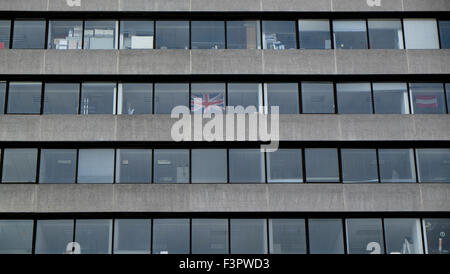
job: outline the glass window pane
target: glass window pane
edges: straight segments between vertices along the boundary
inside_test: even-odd
[[[418,172],[419,182],[426,183],[443,183],[450,182],[450,149],[416,149],[417,164],[417,168]]]
[[[189,219],[153,219],[153,254],[189,254],[190,237]]]
[[[439,28],[441,47],[443,49],[450,49],[450,21],[448,20],[446,21],[439,21]],[[0,24],[1,26],[1,22]],[[0,31],[1,33],[1,29]]]
[[[269,113],[271,113],[271,106],[279,106],[279,114],[299,114],[299,100],[298,83],[272,83],[270,84],[265,84],[265,87],[267,103]]]
[[[44,103],[44,107],[43,114],[78,114],[79,102],[79,94],[80,84],[62,83],[45,83]]]
[[[269,228],[270,254],[306,254],[306,243],[305,220],[303,219],[269,219]]]
[[[344,254],[344,247],[343,234],[342,221],[339,219],[308,219],[309,229],[309,245],[311,254]]]
[[[17,49],[43,49],[45,46],[45,38],[46,20],[14,20],[13,41],[12,48]]]
[[[450,219],[424,219],[423,224],[425,232],[425,246],[427,254],[450,254]]]
[[[153,49],[154,39],[154,21],[126,21],[122,20],[124,21],[120,21],[120,49]]]
[[[299,20],[299,33],[300,49],[331,49],[330,24],[329,20]]]
[[[4,105],[5,107],[4,103],[6,91],[6,83],[4,82],[0,82],[0,114],[3,114],[4,112]]]
[[[152,149],[118,149],[116,153],[117,153],[116,173],[116,183],[151,183],[152,177]]]
[[[192,183],[227,183],[227,153],[226,149],[192,149]]]
[[[303,182],[302,167],[302,154],[300,149],[279,149],[274,152],[266,152],[267,162],[267,171],[268,183],[298,183]]]
[[[412,110],[414,114],[442,114],[446,113],[445,101],[444,96],[443,84],[439,83],[410,83],[411,98]]]
[[[378,181],[377,158],[375,149],[342,149],[341,152],[343,179],[343,183],[377,183]]]
[[[108,21],[94,20],[92,21],[85,21],[84,40],[84,49],[116,49],[117,21]]]
[[[408,94],[407,90],[406,83],[373,83],[373,90],[375,110],[375,114],[409,114],[409,109]]]
[[[229,161],[230,183],[262,183],[265,181],[264,166],[264,154],[258,149],[229,149]]]
[[[156,21],[156,49],[189,49],[189,21]]]
[[[70,49],[82,49],[82,21],[69,21],[53,20],[49,20],[48,48],[51,49],[65,50]]]
[[[437,26],[436,19],[404,19],[404,25],[405,39],[406,49],[439,49],[439,44]]]
[[[189,150],[185,149],[156,149],[154,152],[154,183],[189,183]]]
[[[266,219],[230,219],[231,239],[231,254],[267,254],[267,226]]]
[[[375,49],[403,49],[403,38],[402,25],[401,20],[397,19],[369,19],[368,22],[369,34],[370,44],[370,48]]]
[[[225,83],[197,83],[195,84],[191,84],[191,111],[196,114],[223,113],[225,109]]]
[[[31,254],[32,250],[33,232],[33,220],[0,220],[0,254]]]
[[[347,250],[348,254],[384,254],[384,245],[382,223],[382,219],[346,219],[347,235]]]
[[[227,21],[227,49],[261,49],[260,40],[260,25],[259,21]]]
[[[114,254],[150,254],[151,228],[151,219],[116,219],[114,229]]]
[[[14,114],[39,114],[40,112],[41,103],[42,83],[38,82],[9,82],[9,87],[7,113]]]
[[[76,165],[77,149],[42,149],[41,152],[39,179],[39,183],[75,183],[76,169]]]
[[[36,175],[37,155],[38,149],[3,149],[3,162],[2,183],[36,183]]]
[[[0,20],[0,50],[3,49],[9,49],[10,39],[10,37],[11,21],[7,20]]]
[[[419,219],[385,219],[384,221],[386,246],[387,254],[423,254],[422,241],[422,234]]]
[[[333,20],[334,41],[335,45],[335,49],[368,49],[367,37],[366,20]]]
[[[186,106],[189,110],[189,85],[184,83],[177,84],[159,83],[155,83],[155,114],[170,114],[173,108],[177,106]]]
[[[113,183],[114,165],[114,149],[80,149],[79,152],[78,175],[78,183]]]
[[[37,220],[36,237],[36,241],[35,254],[65,254],[68,244],[73,242],[74,231],[74,220]]]
[[[75,242],[77,242],[80,246],[81,254],[111,254],[112,228],[112,220],[102,219],[91,219],[89,220],[76,220]]]
[[[152,109],[153,101],[152,103],[153,84],[143,84],[125,83],[123,84],[119,84],[118,107],[118,114],[125,114],[129,115],[140,114],[152,114]]]
[[[278,50],[291,49],[296,49],[296,29],[294,21],[268,21],[264,20],[266,21],[262,21],[263,41],[263,49],[274,49]]]
[[[228,100],[226,105],[236,107],[241,106],[245,108],[247,113],[254,113],[259,111],[259,106],[262,106],[262,100],[261,95],[262,89],[261,84],[253,83],[228,83]]]
[[[228,219],[192,219],[192,254],[228,254],[229,250],[228,245]]]
[[[341,114],[372,114],[372,103],[371,88],[370,83],[338,83],[336,85],[338,106],[338,112]]]
[[[413,150],[411,149],[379,149],[379,159],[381,182],[390,183],[416,182],[415,168]]]
[[[191,49],[225,49],[225,25],[224,21],[191,21]]]
[[[115,114],[116,87],[116,83],[83,83],[82,86],[81,111],[81,114]]]
[[[332,82],[301,82],[302,104],[302,113],[335,113],[334,98],[334,88]]]
[[[313,148],[305,149],[305,155],[306,177],[307,182],[339,182],[339,177],[338,158],[337,149]]]

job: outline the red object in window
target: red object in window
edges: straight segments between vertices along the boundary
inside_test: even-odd
[[[416,96],[416,104],[418,108],[437,108],[438,106],[438,100],[436,95],[420,95]]]
[[[4,49],[4,42],[0,42],[0,49]]]

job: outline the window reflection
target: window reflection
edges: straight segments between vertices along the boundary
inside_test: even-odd
[[[301,82],[302,104],[302,113],[335,113],[334,96],[334,88],[332,82]]]
[[[339,177],[338,158],[337,149],[317,148],[310,148],[305,150],[305,160],[306,178],[307,182],[339,182]]]
[[[446,108],[445,104],[443,84],[439,83],[410,83],[411,100],[412,110],[414,114],[442,114],[446,113]]]
[[[236,107],[241,106],[245,109],[246,113],[253,113],[259,111],[259,106],[262,106],[262,88],[261,84],[253,83],[228,83],[228,106]]]
[[[153,84],[124,83],[119,85],[118,106],[118,114],[134,115],[135,114],[152,114],[153,102]]]
[[[110,254],[112,249],[111,247],[112,241],[112,220],[104,219],[90,219],[88,220],[76,220],[75,233],[75,240],[80,246],[80,250],[81,254]]]
[[[153,243],[152,254],[188,254],[189,252],[190,238],[189,219],[153,219]]]
[[[344,254],[344,245],[343,236],[342,219],[309,219],[309,246],[311,254]]]
[[[384,247],[383,232],[382,223],[381,219],[346,219],[347,237],[347,250],[348,254],[384,254]]]
[[[37,220],[36,237],[36,241],[35,254],[65,254],[69,243],[73,242],[74,232],[74,220]]]
[[[258,149],[229,149],[229,161],[230,183],[262,183],[265,181],[264,164],[264,154]]]
[[[151,219],[116,219],[114,227],[114,254],[150,254],[151,223]]]
[[[305,220],[301,219],[269,219],[269,238],[270,254],[306,254],[306,241],[305,224]]]
[[[423,227],[425,231],[425,246],[427,254],[450,254],[450,219],[423,219]]]
[[[151,183],[152,177],[152,149],[118,149],[116,152],[116,183]]]
[[[10,82],[9,85],[8,100],[7,113],[12,114],[39,114],[40,112],[41,104],[42,82]]]
[[[260,21],[227,21],[227,49],[261,49],[260,36]]]
[[[266,95],[265,99],[267,103],[266,104],[268,107],[268,112],[271,113],[271,106],[279,106],[279,114],[299,114],[299,100],[298,83],[269,83],[265,85],[265,89]]]
[[[227,183],[227,153],[226,149],[192,149],[192,183]]]
[[[267,152],[266,156],[267,160],[267,175],[268,183],[298,183],[303,182],[302,167],[302,154],[300,149],[279,149],[274,152]]]
[[[297,49],[296,42],[296,30],[294,21],[262,21],[263,41],[263,49],[273,49],[278,50],[293,49]]]
[[[114,149],[80,149],[79,152],[78,175],[78,183],[100,183],[102,184],[113,183],[114,177]]]
[[[0,20],[0,50],[3,49],[9,49],[10,41],[10,35],[11,25],[11,21],[7,20]]]
[[[374,149],[341,149],[342,169],[342,175],[344,183],[377,183],[378,181],[377,161],[376,150]]]
[[[375,49],[403,49],[403,38],[402,25],[401,20],[393,19],[369,19],[368,24],[370,44],[370,48]]]
[[[386,249],[388,254],[423,254],[422,243],[422,234],[419,219],[385,219],[384,222],[385,229]]]
[[[426,183],[446,183],[450,182],[450,149],[416,149],[417,167],[419,182]]]
[[[41,153],[39,179],[39,183],[75,183],[76,171],[76,163],[77,153],[76,149],[41,149]]]
[[[439,21],[439,31],[440,37],[441,49],[450,49],[450,20],[446,20],[448,21]]]
[[[191,21],[191,49],[225,49],[225,25],[224,21]]]
[[[116,47],[117,25],[117,21],[110,21],[94,20],[92,21],[85,21],[84,40],[84,49],[115,49]]]
[[[83,83],[82,86],[81,111],[81,114],[115,114],[116,90],[116,83]]]
[[[336,86],[337,95],[338,111],[341,114],[372,114],[372,101],[371,88],[370,83],[337,83]]]
[[[228,219],[192,219],[192,254],[228,254],[229,250],[228,243]]]
[[[6,82],[0,82],[0,114],[2,114],[4,113],[5,103],[6,85]]]
[[[437,24],[436,19],[403,19],[404,25],[405,39],[406,49],[439,49],[439,40],[438,35]]]
[[[125,20],[120,22],[120,49],[153,49],[154,39],[154,21],[133,21]]]
[[[335,49],[368,49],[367,37],[366,20],[334,20],[333,23]]]
[[[416,182],[415,168],[414,159],[414,154],[412,149],[379,149],[379,165],[381,180],[381,182],[390,183],[400,183],[407,182],[411,183]]]
[[[266,219],[230,219],[231,239],[231,254],[267,254],[267,226]]]
[[[0,254],[31,254],[32,250],[33,236],[33,220],[0,220]]]
[[[189,21],[156,21],[156,49],[189,49]]]
[[[300,49],[331,49],[330,24],[329,20],[320,20],[315,19],[311,20],[299,20],[299,33]]]
[[[45,86],[43,114],[78,114],[79,102],[79,96],[80,84],[76,83],[46,83]]]
[[[3,150],[3,162],[2,183],[36,183],[37,155],[38,149],[30,149],[11,148]]]
[[[46,20],[14,20],[13,40],[12,47],[14,49],[43,49],[45,46],[45,44]]]
[[[185,83],[176,83],[172,84],[166,83],[155,83],[155,114],[170,114],[175,106],[184,106],[189,109],[189,84]]]
[[[189,183],[189,150],[185,149],[156,149],[154,152],[154,183]]]
[[[373,91],[375,110],[375,114],[409,114],[409,110],[408,93],[406,83],[373,83]]]
[[[51,49],[65,50],[70,49],[82,49],[82,31],[83,21],[71,21],[51,20],[49,23],[49,31],[48,48]]]

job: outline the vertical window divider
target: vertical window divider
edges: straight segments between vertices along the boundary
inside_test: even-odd
[[[188,81],[188,99],[189,113],[192,113],[192,99],[191,88],[192,82],[190,81]]]
[[[419,171],[418,173],[419,166],[417,154],[417,150],[416,148],[412,148],[413,152],[414,162],[415,171],[416,183],[420,183],[419,176]]]
[[[73,241],[75,244],[76,240],[76,229],[77,223],[77,219],[76,217],[73,221]],[[73,246],[72,249],[73,251]]]
[[[228,222],[228,254],[232,254],[231,251],[231,219],[229,218],[227,218]]]
[[[229,148],[226,148],[226,152],[227,156],[226,155],[227,160],[226,158],[227,162],[227,184],[231,183],[230,182],[230,167],[229,152]]]
[[[344,254],[349,254],[348,250],[347,235],[346,219],[345,218],[341,219],[341,220],[343,240]]]
[[[404,23],[404,19],[402,18],[400,18],[402,30],[403,44],[403,49],[406,50],[406,39],[405,32]]]
[[[15,20],[13,19],[11,19],[10,26],[10,38],[8,48],[11,49],[13,48],[14,30]]]
[[[48,48],[49,39],[48,34],[49,36],[49,19],[46,19],[45,22],[46,22],[45,31],[44,44],[45,42],[44,49],[48,49],[49,47]]]
[[[295,21],[296,38],[296,49],[300,49],[300,40],[299,25],[299,21],[298,17]]]
[[[305,218],[304,220],[305,230],[305,240],[306,250],[306,254],[310,254],[309,236],[309,219]]]
[[[450,113],[450,107],[448,103],[448,101],[450,98],[448,98],[447,90],[447,86],[446,83],[443,83],[444,97],[444,101],[445,101],[444,103],[446,107],[446,112],[447,114]],[[448,92],[450,92],[449,90]]]
[[[154,114],[155,114],[155,101],[156,97],[155,95],[156,91],[156,89],[155,91],[156,86],[154,81],[152,84],[152,109],[151,113]]]
[[[151,176],[151,180],[150,184],[153,184],[154,182],[154,176],[155,170],[154,168],[155,164],[154,160],[155,162],[155,155],[154,157],[155,151],[156,150],[152,148],[151,150],[152,152],[152,164],[151,169],[152,171]]]
[[[440,32],[440,28],[439,24],[440,20],[434,19],[436,20],[437,32],[439,47],[439,49],[442,49],[442,44]]]
[[[376,113],[375,110],[375,100],[373,88],[373,81],[370,81],[370,90],[371,98],[372,110],[371,114],[375,114]]]
[[[41,148],[37,148],[37,154],[36,158],[37,156],[36,163],[36,175],[35,184],[39,184],[40,170],[40,164]]]
[[[301,114],[303,113],[303,106],[302,104],[303,100],[302,95],[302,91],[301,82],[296,83],[298,84],[298,105],[299,103],[298,113]]]
[[[383,240],[384,250],[384,254],[387,254],[386,236],[385,233],[385,222],[384,218],[381,218],[382,224],[382,234]]]
[[[331,41],[330,49],[335,49],[334,32],[333,24],[333,20],[331,19],[329,19],[329,23],[330,33],[329,32],[330,38],[330,43]]]
[[[269,218],[265,218],[266,226],[266,238],[267,236],[266,240],[267,246],[266,244],[267,251],[266,249],[266,254],[271,254],[270,249],[270,229],[269,222],[270,222]]]
[[[339,148],[341,147],[337,148],[338,162],[339,178],[339,183],[344,183],[343,178],[343,170],[342,165],[343,167],[342,161],[342,157],[341,148]]]
[[[188,238],[189,242],[189,254],[192,254],[192,218],[188,218],[189,226],[189,240]]]
[[[33,222],[32,243],[32,247],[31,254],[35,254],[36,252],[36,244],[37,228],[37,219],[34,219]]]
[[[79,162],[79,149],[76,149],[76,158],[75,173],[75,179],[74,183],[77,184],[78,182],[78,178]]]
[[[338,103],[338,102],[337,85],[335,81],[333,81],[333,87],[334,103],[334,108],[335,112],[333,113],[338,114],[339,114]]]
[[[114,148],[114,161],[113,176],[113,184],[117,184],[116,183],[117,179],[116,181],[117,165],[117,148]]]
[[[81,44],[82,42],[81,46],[81,50],[85,49],[85,21],[87,21],[83,19],[82,22],[82,31]]]
[[[227,112],[227,108],[229,99],[229,83],[227,80],[225,83],[225,107],[224,114],[228,113]]]
[[[263,152],[259,152],[263,154],[262,156],[264,157],[264,183],[267,184],[268,182],[268,165],[267,160],[268,162],[268,157],[267,153],[271,153],[270,152],[265,152],[267,151]]]
[[[189,175],[188,184],[192,184],[192,148],[191,148],[188,150],[189,152],[188,167],[189,171]]]
[[[150,254],[153,254],[153,224],[154,226],[153,222],[153,218],[150,218],[149,222],[150,220],[150,251],[149,249]]]
[[[41,82],[41,91],[40,106],[40,110],[39,114],[42,115],[44,112],[44,106],[45,102],[44,98],[45,94],[45,88],[46,84],[45,82]]]
[[[408,99],[409,110],[409,114],[413,114],[413,100],[410,87],[410,83],[408,82],[406,82],[407,93]]]
[[[368,18],[365,19],[366,27],[366,33],[367,45],[367,49],[371,49],[370,40],[369,29],[368,22]]]
[[[118,100],[119,86],[119,82],[115,82],[116,86],[114,94],[114,108],[113,115],[118,115],[119,111],[118,113]]]
[[[423,250],[423,254],[428,254],[428,248],[426,244],[426,236],[427,238],[426,232],[426,228],[424,220],[424,218],[419,218],[421,232],[422,246]]]
[[[115,220],[117,220],[113,218],[112,221],[111,237],[110,241],[111,245],[111,250],[109,254],[114,254],[114,242],[115,234],[114,236],[115,232]]]
[[[2,183],[3,169],[3,165],[4,153],[4,149],[0,148],[0,184]]]
[[[188,24],[189,42],[188,49],[191,50],[192,48],[192,44],[191,46],[192,40],[192,33],[191,29],[192,27],[192,23],[191,25],[192,21],[190,20],[188,20]]]
[[[121,30],[121,19],[118,19],[116,22],[116,34],[115,36],[117,41],[115,43],[115,49],[120,50],[121,46],[120,32]]]
[[[227,33],[227,22],[228,21],[224,20],[224,49],[228,49]]]
[[[156,49],[156,20],[152,20],[153,22],[153,35],[154,39],[153,40],[153,44],[152,48],[155,49]]]
[[[3,113],[6,114],[7,114],[8,106],[9,97],[9,93],[10,81],[8,81],[7,80],[5,89],[4,104],[4,109]]]
[[[379,153],[379,148],[376,148],[376,161],[377,169],[378,179],[378,183],[382,183],[381,174],[380,162]]]
[[[307,183],[306,176],[306,170],[305,153],[305,148],[301,148],[302,165],[302,171],[303,183]]]
[[[259,21],[260,29],[259,27],[260,35],[260,39],[259,39],[261,44],[260,48],[262,49],[260,50],[264,50],[263,31],[263,19],[261,16]]]
[[[82,97],[82,82],[80,82],[79,85],[78,100],[78,114],[81,114]]]

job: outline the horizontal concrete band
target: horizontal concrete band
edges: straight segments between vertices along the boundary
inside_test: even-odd
[[[11,185],[1,184],[0,189],[0,213],[48,213],[71,212],[77,213],[90,212],[245,212],[356,212],[360,211],[373,212],[450,212],[450,184],[331,184],[251,185],[247,184],[221,185],[208,184],[196,185],[118,185]]]
[[[0,115],[0,142],[91,142],[102,141],[125,142],[163,142],[172,141],[171,130],[177,119],[172,119],[167,115],[62,115]],[[280,141],[450,141],[450,115],[280,115]],[[248,120],[245,128],[248,131]],[[209,121],[205,120],[203,126]],[[227,131],[225,126],[224,135]]]
[[[272,12],[277,11],[292,11],[296,12],[311,11],[329,12],[334,11],[338,12],[343,11],[372,11],[376,12],[381,11],[450,11],[450,2],[447,0],[313,0],[315,1],[307,0],[2,0],[0,4],[0,10],[13,11],[127,11],[141,11],[153,12],[174,11],[185,12],[218,11]]]
[[[395,74],[399,75],[416,74],[450,74],[450,50],[130,50],[71,50],[67,51],[51,50],[0,50],[0,57],[0,74],[13,75],[60,75],[64,74],[77,75],[216,75],[224,74],[233,75],[387,75]]]

